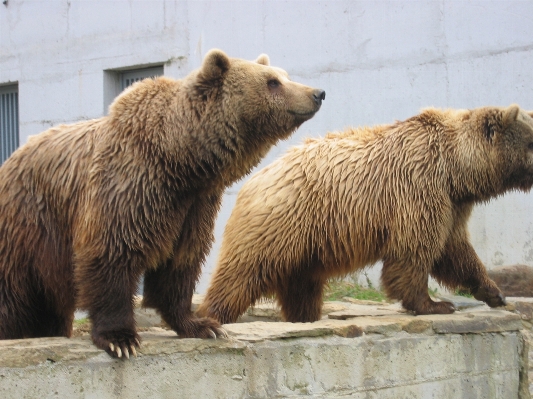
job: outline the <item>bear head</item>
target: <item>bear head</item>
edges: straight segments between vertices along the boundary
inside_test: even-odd
[[[481,141],[484,142],[486,151],[492,164],[493,171],[492,176],[498,176],[497,183],[498,188],[496,194],[515,189],[529,191],[533,185],[533,113],[529,113],[522,110],[516,105],[512,105],[506,108],[480,108],[471,111],[470,120],[474,124],[475,130],[480,136]]]
[[[207,53],[201,67],[194,76],[191,82],[193,89],[206,104],[206,112],[223,120],[239,131],[245,131],[248,140],[254,140],[254,135],[262,135],[258,139],[262,142],[273,144],[279,140],[287,137],[304,122],[312,117],[320,108],[326,92],[291,81],[284,70],[270,65],[269,57],[264,54],[260,55],[255,62],[229,57],[221,50],[213,49]]]

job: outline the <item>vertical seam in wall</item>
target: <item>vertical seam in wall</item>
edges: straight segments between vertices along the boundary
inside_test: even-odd
[[[519,332],[520,341],[519,339],[519,347],[518,349],[520,354],[519,371],[519,386],[518,399],[532,399],[529,391],[529,380],[528,376],[529,368],[529,349],[530,343],[527,337],[521,329]]]

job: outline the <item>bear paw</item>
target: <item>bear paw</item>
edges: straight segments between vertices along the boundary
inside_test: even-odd
[[[413,310],[416,315],[437,314],[451,314],[455,312],[455,306],[450,302],[445,301],[437,302],[431,300]]]
[[[216,339],[220,337],[224,338],[228,338],[227,332],[223,329],[217,321],[213,319],[205,317],[206,318],[192,318],[186,321],[184,328],[176,329],[176,331],[181,338],[211,338]]]
[[[506,300],[502,292],[496,287],[484,286],[485,287],[480,287],[472,291],[474,298],[480,301],[484,301],[484,302],[491,307],[495,307],[506,306],[507,304]]]
[[[137,333],[130,331],[108,331],[110,332],[93,333],[93,343],[99,348],[104,350],[113,357],[120,358],[124,357],[129,359],[130,353],[137,357],[136,348],[140,348],[140,338]]]

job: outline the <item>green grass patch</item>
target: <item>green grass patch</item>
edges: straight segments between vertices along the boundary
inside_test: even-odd
[[[350,282],[331,280],[325,288],[324,297],[324,301],[335,301],[340,300],[344,297],[349,297],[354,299],[375,301],[378,302],[387,301],[386,295],[382,292],[372,287],[364,287]]]
[[[473,296],[468,289],[456,289],[453,293],[453,295],[460,296],[468,298],[474,298]],[[434,297],[437,296],[437,289],[429,288],[428,291],[430,296]]]
[[[458,296],[461,296],[469,298],[474,298],[473,295],[471,295],[469,290],[462,289],[458,289],[456,290],[455,290],[454,294]]]
[[[82,319],[78,319],[74,320],[74,326],[81,325],[83,325],[89,322],[89,319],[87,318],[80,318]]]

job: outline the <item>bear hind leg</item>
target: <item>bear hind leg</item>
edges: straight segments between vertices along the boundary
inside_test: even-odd
[[[224,263],[223,266],[219,266],[215,272],[206,294],[205,299],[196,312],[197,316],[214,318],[222,324],[231,323],[235,323],[240,316],[245,313],[248,308],[256,303],[256,301],[268,292],[264,279],[259,278],[259,271],[262,267],[249,267],[239,264],[230,264]]]
[[[310,268],[306,267],[293,272],[289,276],[287,280],[277,289],[277,299],[281,307],[283,319],[290,322],[313,322],[320,319],[323,302],[323,293],[325,282],[325,278],[317,274],[313,267]]]
[[[56,281],[39,280],[39,290],[37,295],[34,299],[34,310],[35,318],[34,329],[37,337],[50,337],[59,336],[70,337],[72,332],[75,308],[75,296],[71,273],[67,273]],[[62,270],[67,270],[71,267],[63,267]]]
[[[52,298],[47,298],[43,293],[43,289],[31,286],[26,293],[30,293],[31,296],[27,295],[19,296],[17,298],[8,291],[1,287],[0,292],[1,303],[0,308],[0,339],[12,339],[46,337],[55,337],[59,336],[70,337],[72,332],[74,313],[74,305],[58,308]],[[71,304],[75,301],[72,299]]]
[[[63,309],[59,311],[55,309],[46,308],[34,313],[35,315],[35,323],[33,323],[33,335],[26,335],[29,337],[55,337],[60,336],[69,337],[72,335],[72,331],[74,315],[74,309]]]
[[[407,261],[403,262],[395,260],[384,260],[381,278],[382,284],[389,298],[400,300],[404,308],[413,312],[418,315],[429,314],[450,314],[454,312],[455,308],[452,303],[444,301],[436,302],[431,299],[428,292],[428,271],[421,267],[417,267],[416,263]]]
[[[0,340],[9,339],[19,339],[33,335],[32,327],[30,321],[34,319],[34,315],[31,311],[31,307],[26,304],[21,304],[20,298],[17,302],[5,289],[4,285],[0,280]]]

